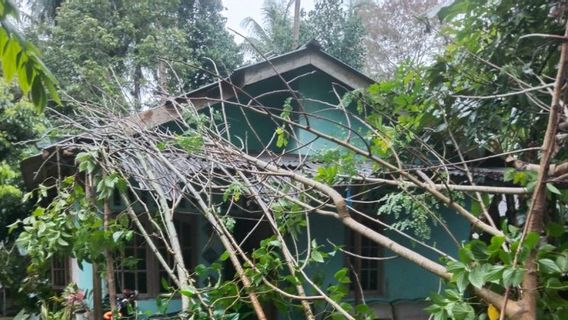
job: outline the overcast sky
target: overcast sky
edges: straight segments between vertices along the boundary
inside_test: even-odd
[[[246,36],[246,31],[240,25],[241,21],[245,18],[250,16],[257,21],[262,21],[262,13],[261,9],[265,0],[222,0],[226,9],[223,13],[227,18],[227,27],[231,28]],[[301,0],[302,8],[307,11],[313,9],[315,0]],[[235,35],[235,39],[239,44],[243,40],[237,35]]]

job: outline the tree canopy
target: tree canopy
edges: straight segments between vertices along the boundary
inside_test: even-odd
[[[241,63],[240,54],[228,31],[224,28],[225,18],[221,16],[221,1],[187,1],[175,0],[153,1],[127,1],[117,2],[102,0],[98,1],[70,1],[61,3],[53,20],[46,28],[38,31],[46,38],[41,45],[45,53],[47,66],[54,70],[64,89],[70,96],[81,101],[103,96],[102,105],[118,104],[127,109],[132,106],[138,107],[154,105],[157,101],[154,97],[166,94],[179,94],[207,83],[216,77],[216,69],[223,75]]]

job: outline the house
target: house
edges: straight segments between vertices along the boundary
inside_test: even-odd
[[[299,122],[339,139],[348,139],[353,145],[364,144],[365,128],[357,119],[338,108],[344,94],[352,90],[369,86],[373,80],[323,52],[315,42],[310,42],[296,50],[237,70],[227,78],[198,89],[178,98],[180,102],[189,101],[202,112],[209,113],[220,108],[220,101],[226,101],[223,110],[228,117],[231,141],[256,156],[264,147],[282,154],[277,164],[288,167],[317,166],[315,162],[300,162],[305,157],[335,147],[334,143],[317,138],[311,133],[301,128],[294,128],[295,139],[282,147],[274,136],[279,124],[269,120],[269,115],[253,113],[229,102],[238,100],[240,104],[260,103],[273,108],[275,113],[282,113],[292,90],[302,97],[302,114],[292,115]],[[412,263],[400,258],[360,235],[351,233],[339,221],[316,215],[311,220],[310,237],[329,249],[331,243],[346,246],[354,255],[384,257],[375,261],[339,254],[329,258],[321,267],[306,270],[313,275],[317,274],[325,286],[334,282],[333,273],[346,265],[358,279],[358,286],[352,285],[352,299],[365,301],[375,312],[378,319],[426,319],[424,298],[441,287],[440,279]],[[118,287],[135,289],[140,292],[139,306],[141,310],[156,310],[156,297],[161,291],[160,279],[164,273],[141,237],[136,237],[125,250],[126,254],[139,259],[134,266],[117,270]],[[211,237],[211,228],[202,216],[187,214],[176,223],[180,231],[180,244],[189,265],[209,264],[217,260],[223,251],[222,246]],[[30,187],[51,179],[59,174],[72,174],[75,169],[73,155],[56,159],[43,155],[23,160],[22,171],[25,182]],[[70,281],[77,283],[80,288],[92,290],[101,285],[99,280],[93,278],[92,265],[79,266],[73,261],[57,261],[51,270],[53,285],[62,285]],[[160,126],[176,130],[172,124],[180,115],[180,110],[171,102],[146,111],[125,120],[150,128]],[[440,215],[452,229],[453,236],[461,240],[469,238],[470,226],[448,210],[441,209]],[[457,246],[450,236],[438,225],[432,225],[431,242],[443,251],[457,253]],[[244,219],[236,219],[234,230],[235,238],[242,240],[257,222]],[[252,248],[268,231],[260,227],[250,241],[244,245]],[[409,244],[408,240],[391,231],[384,230],[385,234],[403,244]],[[439,259],[430,251],[417,247],[417,251],[432,259]],[[170,311],[180,310],[179,300],[172,300],[169,306]],[[360,135],[349,135],[345,128],[347,122]],[[275,311],[271,317],[287,319],[289,315]],[[192,212],[190,206],[182,207],[180,211]],[[119,210],[121,203],[117,201],[114,208]],[[306,241],[299,246],[310,246]]]

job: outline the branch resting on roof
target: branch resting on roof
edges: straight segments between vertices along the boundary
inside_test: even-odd
[[[506,162],[512,165],[516,169],[520,171],[530,171],[539,172],[540,168],[540,165],[536,164],[529,163],[521,160],[516,159],[512,157],[507,157]],[[548,171],[548,177],[553,178],[562,176],[568,174],[568,161],[558,164],[551,164]]]

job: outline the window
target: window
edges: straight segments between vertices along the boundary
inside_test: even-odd
[[[171,283],[166,272],[147,244],[142,235],[136,234],[129,245],[124,248],[124,252],[117,261],[116,277],[117,291],[119,292],[126,288],[138,291],[143,296],[150,297],[166,291],[162,284],[162,278]],[[195,256],[193,248],[195,234],[194,229],[193,217],[186,215],[176,219],[175,223],[186,266],[191,269],[195,266]],[[168,264],[173,269],[175,266],[175,262],[172,254],[168,254],[163,242],[157,240],[155,244],[164,257]]]
[[[136,290],[141,294],[149,294],[148,285],[148,252],[145,240],[141,235],[136,234],[128,245],[124,249],[124,253],[119,262],[120,262],[117,272],[116,280],[117,284],[117,291],[121,291],[126,288]]]
[[[50,277],[50,281],[54,289],[63,289],[69,284],[70,280],[70,266],[69,259],[64,257],[55,257],[51,260]]]
[[[381,295],[383,292],[383,262],[380,260],[373,260],[373,258],[382,257],[383,253],[382,247],[360,234],[348,231],[349,240],[348,247],[350,252],[360,257],[349,255],[346,256],[347,266],[350,271],[351,286],[351,290],[358,301],[362,300],[362,295]],[[374,230],[382,230],[378,224],[365,222],[366,225]],[[368,257],[371,259],[366,259],[362,257]]]

